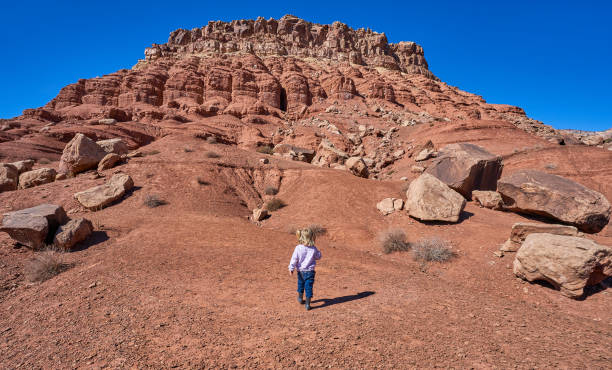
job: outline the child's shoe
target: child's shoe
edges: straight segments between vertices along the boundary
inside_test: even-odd
[[[305,306],[306,310],[310,310],[311,308],[310,304],[311,300],[312,299],[307,297],[305,301]]]
[[[303,304],[305,303],[303,297],[303,292],[302,294],[298,294],[298,299],[297,297],[298,303]]]

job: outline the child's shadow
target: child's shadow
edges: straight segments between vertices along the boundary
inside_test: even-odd
[[[336,304],[344,303],[359,299],[365,298],[376,293],[372,291],[364,291],[366,292],[361,292],[354,295],[343,296],[330,299],[318,299],[311,302],[314,304],[321,302],[324,302],[320,305],[312,306],[311,309],[315,309],[322,308]]]

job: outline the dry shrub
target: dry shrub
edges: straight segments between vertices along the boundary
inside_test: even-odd
[[[209,182],[205,180],[200,177],[198,177],[197,180],[198,184],[203,185],[210,185],[210,182]]]
[[[385,254],[397,251],[407,251],[411,249],[410,243],[406,241],[406,235],[404,231],[400,229],[390,229],[380,234],[379,237],[381,244],[382,249]]]
[[[38,158],[38,163],[41,164],[49,164],[52,162],[49,159],[45,158],[40,158],[39,160]]]
[[[269,145],[261,145],[263,146],[258,146],[255,150],[259,153],[272,155],[274,153],[273,148]]]
[[[324,227],[318,224],[312,224],[308,226],[308,228],[312,233],[315,237],[317,237],[323,235],[327,233],[327,229]]]
[[[146,152],[145,153],[144,151],[143,156],[147,156],[160,154],[160,151],[158,150],[154,150]]]
[[[451,248],[449,242],[436,237],[428,238],[421,239],[412,245],[413,258],[418,261],[429,262],[446,262],[456,257],[456,253]]]
[[[264,194],[269,195],[276,195],[278,193],[278,189],[276,187],[270,186],[266,186],[264,190]]]
[[[43,282],[66,270],[72,266],[64,261],[62,253],[54,250],[44,250],[36,255],[33,260],[26,264],[25,269],[25,275],[27,280],[31,282]]]
[[[168,203],[164,200],[157,197],[159,196],[153,195],[147,195],[145,198],[144,203],[147,207],[152,208],[158,207],[164,205]]]
[[[210,151],[207,152],[205,152],[204,155],[206,158],[220,158],[220,155],[214,152]]]
[[[216,137],[212,136],[207,136],[209,137],[206,137],[205,141],[209,144],[216,144],[217,142],[217,141]]]
[[[184,148],[184,152],[186,153],[190,153],[195,151],[191,148],[186,148],[188,147]]]
[[[282,208],[286,206],[286,204],[282,200],[277,198],[274,198],[265,203],[265,209],[269,211],[275,211]]]

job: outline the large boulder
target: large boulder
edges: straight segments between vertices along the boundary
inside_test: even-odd
[[[519,249],[528,235],[536,233],[544,233],[557,235],[574,236],[580,236],[582,235],[575,226],[552,224],[522,223],[515,223],[512,227],[511,233],[509,238],[502,246],[499,250],[506,252],[514,252]]]
[[[487,208],[495,210],[499,210],[503,209],[504,204],[501,195],[497,192],[493,191],[473,190],[472,193],[473,200],[478,203],[482,207]]]
[[[92,222],[84,218],[80,218],[78,219],[74,219],[63,225],[58,228],[53,240],[53,245],[59,249],[68,250],[72,249],[77,244],[87,239],[93,232],[93,227]]]
[[[578,298],[583,295],[585,286],[595,285],[612,275],[612,248],[600,245],[591,240],[578,237],[542,233],[538,234],[529,234],[518,251],[514,263],[514,272],[517,277],[530,281],[547,281],[562,292],[567,297]]]
[[[68,218],[63,208],[60,206],[48,204],[44,204],[38,206],[4,214],[0,231],[6,232],[13,239],[22,244],[30,247],[34,249],[39,249],[52,242],[52,238],[59,226],[67,222]]]
[[[452,189],[434,176],[425,173],[412,181],[407,192],[406,208],[410,216],[414,217],[423,221],[435,221],[458,222],[461,212],[465,206],[466,202],[462,195]]]
[[[493,155],[481,147],[470,143],[459,143],[445,146],[438,153],[437,159],[429,166],[425,172],[431,174],[468,199],[471,199],[471,194],[473,190],[495,190],[503,168],[502,159],[500,156]]]
[[[17,170],[19,174],[32,170],[34,164],[34,160],[30,159],[26,160],[24,160],[11,163]]]
[[[98,141],[95,143],[99,146],[108,154],[112,153],[120,155],[128,154],[129,149],[126,143],[122,139],[118,138],[113,138],[115,139],[110,139]]]
[[[59,170],[60,173],[67,173],[76,174],[91,169],[96,168],[101,159],[107,154],[104,149],[83,134],[78,133],[74,137],[66,146],[60,159]]]
[[[356,176],[366,178],[369,176],[369,172],[367,166],[362,157],[351,157],[345,161],[345,166],[350,172]]]
[[[39,169],[30,171],[22,173],[19,177],[19,189],[24,189],[48,183],[55,181],[57,173],[54,169],[48,168],[41,168]]]
[[[16,190],[18,186],[18,180],[19,174],[17,169],[14,165],[10,164],[0,164],[0,192],[11,191]]]
[[[498,183],[498,190],[504,201],[506,209],[517,212],[542,216],[576,226],[580,230],[591,233],[599,232],[608,224],[611,212],[611,205],[603,195],[571,180],[558,176],[534,170],[523,170],[500,179]]]
[[[97,186],[75,194],[74,197],[85,207],[90,210],[99,210],[119,199],[129,190],[133,188],[134,184],[130,176],[126,174],[116,174],[108,181],[105,184]]]

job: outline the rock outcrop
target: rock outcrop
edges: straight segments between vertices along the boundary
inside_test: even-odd
[[[350,172],[356,176],[366,178],[370,175],[367,166],[362,157],[351,157],[346,160],[345,165]]]
[[[521,223],[514,223],[509,239],[503,244],[500,250],[504,252],[514,252],[519,249],[528,235],[538,233],[544,233],[557,235],[574,236],[582,236],[575,226],[551,224]]]
[[[597,284],[612,274],[612,248],[600,245],[591,240],[578,237],[547,234],[530,234],[526,239],[516,255],[514,262],[514,272],[516,276],[529,281],[544,281],[548,282],[561,291],[563,295],[573,298],[580,298],[584,292],[584,287]]]
[[[77,201],[86,208],[90,210],[97,211],[122,198],[126,192],[132,189],[134,185],[133,180],[126,174],[116,174],[109,180],[105,184],[97,186],[75,194],[74,196]]]
[[[409,215],[422,221],[433,221],[458,222],[462,211],[465,206],[466,202],[462,195],[456,192],[434,176],[427,174],[423,174],[411,182],[407,193],[407,198],[405,207]]]
[[[75,135],[73,139],[67,144],[60,159],[59,170],[60,173],[65,173],[76,174],[91,169],[96,168],[101,159],[107,154],[102,148],[93,141],[81,133]]]
[[[497,181],[501,175],[503,166],[501,157],[493,155],[482,148],[476,145],[469,143],[461,143],[457,144],[451,144],[444,147],[438,152],[437,159],[427,168],[425,172],[431,174],[468,199],[471,199],[471,194],[473,190],[495,190],[497,186]]]
[[[4,214],[0,231],[6,232],[13,239],[19,243],[34,249],[42,249],[46,244],[50,244],[55,233],[59,226],[67,222],[68,218],[63,208],[56,205],[44,204],[38,206]]]
[[[19,183],[18,185],[19,189],[24,189],[36,186],[53,182],[55,180],[57,173],[54,169],[50,168],[42,168],[30,171],[22,173],[19,177]]]
[[[498,182],[498,191],[501,195],[507,209],[518,212],[542,216],[575,226],[580,230],[591,233],[598,232],[608,224],[611,211],[611,206],[607,199],[601,194],[563,177],[533,170],[523,170],[502,178]]]

